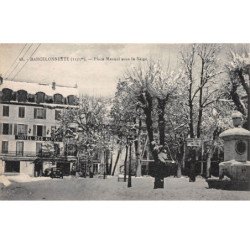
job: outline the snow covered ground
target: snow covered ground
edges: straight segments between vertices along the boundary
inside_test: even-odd
[[[122,182],[118,182],[117,177],[108,177],[107,179],[97,178],[84,178],[66,177],[63,179],[51,179],[47,177],[41,177],[37,178],[12,176],[9,180],[11,181],[11,185],[5,187],[0,185],[0,199],[3,200],[250,200],[250,191],[240,191],[209,189],[205,180],[198,177],[195,182],[189,182],[188,178],[184,177],[180,178],[175,178],[171,177],[165,178],[165,185],[164,189],[153,189],[154,179],[150,177],[132,178],[132,187],[127,189],[127,183]]]

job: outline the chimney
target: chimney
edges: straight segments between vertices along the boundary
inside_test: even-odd
[[[56,86],[56,82],[52,82],[52,89],[55,90]]]
[[[0,86],[3,82],[3,78],[1,74],[0,77]]]

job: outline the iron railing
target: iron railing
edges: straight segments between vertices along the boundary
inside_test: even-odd
[[[58,157],[72,156],[76,156],[76,152],[59,152],[61,153],[55,152],[47,152],[41,151],[43,152],[25,151],[2,151],[0,154],[2,156],[10,156],[15,157],[13,156],[26,157],[41,157],[41,158],[45,157],[49,158]]]

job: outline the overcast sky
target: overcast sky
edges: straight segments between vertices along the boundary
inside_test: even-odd
[[[8,79],[13,79],[17,81],[40,82],[49,83],[53,81],[59,84],[66,85],[71,85],[78,84],[80,94],[83,93],[106,96],[114,94],[118,79],[121,78],[126,68],[137,63],[139,58],[146,58],[147,60],[151,58],[163,60],[170,63],[175,68],[180,45],[168,44],[41,44],[32,57],[34,58],[41,57],[62,57],[77,58],[81,60],[77,62],[67,61],[63,62],[47,61],[29,61],[25,64],[25,60],[29,58],[35,50],[38,44],[27,44],[25,48],[23,44],[0,44],[0,73],[4,77],[8,76]],[[126,58],[131,59],[132,56],[136,61],[107,61],[105,57],[120,58]],[[16,58],[22,50],[21,57],[27,52],[23,61],[14,63]],[[105,58],[104,61],[95,60],[95,57],[99,59]],[[23,69],[15,76],[15,74],[22,68]],[[86,58],[85,62],[82,58]]]
[[[148,60],[153,59],[162,61],[166,65],[170,65],[171,69],[175,69],[177,65],[177,59],[180,55],[179,52],[184,45],[182,44],[42,44],[38,47],[39,44],[0,44],[0,74],[9,79],[13,79],[17,81],[35,82],[42,83],[50,83],[54,81],[59,84],[72,86],[77,84],[79,89],[80,94],[98,95],[105,96],[109,96],[114,94],[116,89],[116,85],[118,81],[122,77],[125,70],[133,65],[135,65],[141,60]],[[69,60],[74,59],[81,61],[46,61],[28,60],[31,55],[34,60],[43,57],[48,60],[53,57],[68,57]],[[245,47],[250,51],[250,45],[236,44],[232,45],[228,44],[223,44],[221,57],[225,59],[226,48],[232,47],[237,48]],[[19,54],[25,61],[19,61],[19,58],[15,61]],[[107,57],[118,60],[108,61]],[[124,61],[121,59],[130,59]],[[135,60],[131,60],[132,56]]]

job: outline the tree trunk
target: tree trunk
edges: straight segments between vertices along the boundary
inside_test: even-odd
[[[204,66],[204,60],[202,59],[201,67],[200,82],[199,99],[199,110],[198,114],[197,131],[197,138],[200,138],[201,132],[201,126],[203,111],[202,103],[203,97],[203,82]]]
[[[186,143],[184,140],[183,151],[182,166],[183,170],[185,170],[186,166],[186,161],[185,163],[186,159]]]
[[[87,176],[87,160],[85,160],[84,173],[84,178],[88,177]]]
[[[141,138],[138,138],[138,140],[134,142],[135,149],[136,161],[136,177],[140,177],[141,175],[141,161],[140,152],[139,147],[140,149],[140,144],[139,139]]]
[[[141,141],[141,135],[140,137],[141,131],[141,120],[139,120],[139,129],[137,137],[137,141],[136,139],[134,143],[135,148],[136,162],[136,177],[140,177],[142,175],[141,171],[142,173],[141,164],[141,143],[140,139]]]
[[[106,169],[105,158],[107,157],[105,156],[106,152],[105,149],[103,152],[104,156],[103,154],[103,177],[105,180],[106,176],[106,172],[107,174]]]
[[[237,110],[243,114],[244,116],[246,115],[246,111],[244,106],[243,105],[237,92],[238,85],[232,80],[231,79],[231,84],[232,86],[230,91],[230,95],[235,105]]]
[[[112,175],[113,177],[117,166],[117,165],[121,152],[122,151],[120,145],[119,148],[115,163],[112,173]]]
[[[167,99],[162,99],[158,98],[157,101],[158,99],[158,123],[159,133],[159,137],[160,145],[164,146],[165,142],[165,118],[164,120],[165,108]]]
[[[154,140],[153,135],[153,129],[152,114],[151,115],[152,110],[151,110],[147,108],[148,109],[144,109],[144,111],[146,118],[145,120],[146,124],[147,130],[149,141],[151,151],[153,151],[152,148],[153,150],[152,145],[152,141]]]
[[[109,171],[110,176],[112,172],[113,158],[113,153],[114,152],[110,151],[110,158]]]
[[[182,173],[182,168],[183,162],[185,151],[185,143],[184,138],[183,140],[179,140],[179,144],[177,154],[176,152],[177,168],[176,177],[179,178],[181,177]]]
[[[209,178],[211,176],[211,172],[210,174],[211,170],[210,172],[211,168],[211,160],[212,156],[210,152],[209,152],[207,160],[206,176],[206,178]]]
[[[176,177],[179,178],[180,178],[182,174],[181,171],[182,166],[181,162],[178,162],[177,168],[177,172]]]
[[[191,99],[191,95],[190,94],[189,105],[189,117],[190,115],[189,119],[190,119],[189,123],[190,137],[193,138],[194,138],[194,134],[193,119],[193,104]]]
[[[93,178],[93,162],[91,159],[89,162],[89,178]]]
[[[144,113],[146,117],[146,119],[145,120],[148,134],[150,149],[154,160],[156,173],[154,188],[163,188],[164,186],[164,179],[159,176],[158,158],[158,154],[156,150],[154,150],[154,145],[151,143],[154,141],[153,132],[152,109],[153,111],[153,100],[151,95],[149,94],[151,93],[146,92],[145,94],[146,96],[147,104],[145,108],[143,108]]]
[[[125,159],[124,162],[124,182],[126,182],[127,174],[127,163],[128,149],[128,145],[126,145]]]
[[[108,176],[110,174],[109,169],[109,150],[105,150],[105,158],[106,172]]]

